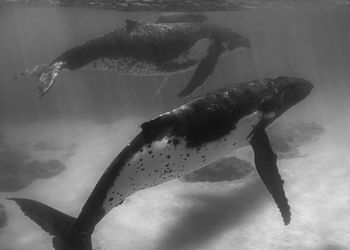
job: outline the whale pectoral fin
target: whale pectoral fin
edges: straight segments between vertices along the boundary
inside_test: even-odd
[[[126,19],[125,20],[126,26],[126,30],[129,32],[135,28],[139,23],[140,25],[140,22],[134,20]]]
[[[289,205],[283,189],[283,181],[278,171],[276,160],[277,159],[276,155],[273,151],[267,135],[264,129],[258,129],[253,136],[250,142],[253,148],[255,157],[255,163],[257,171],[262,180],[269,191],[272,195],[280,211],[284,221],[285,225],[289,224],[291,218],[291,214]]]
[[[195,72],[190,81],[190,83],[177,95],[180,97],[188,96],[190,94],[200,86],[202,85],[207,78],[213,71],[215,67],[220,56],[224,50],[222,44],[218,42],[214,42],[209,48],[209,52],[206,57],[201,60]]]

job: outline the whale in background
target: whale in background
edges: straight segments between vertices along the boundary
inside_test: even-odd
[[[96,225],[110,211],[123,202],[126,197],[140,190],[151,187],[201,168],[231,153],[238,148],[251,145],[254,151],[255,166],[260,177],[276,203],[286,226],[290,222],[291,216],[290,208],[283,187],[283,181],[278,171],[276,156],[271,147],[265,128],[286,111],[307,97],[313,88],[311,83],[302,79],[290,77],[276,77],[230,86],[207,94],[192,100],[181,106],[141,125],[142,131],[122,150],[105,171],[90,195],[76,219],[43,204],[29,199],[12,198],[21,208],[23,212],[39,225],[48,233],[53,236],[53,245],[56,250],[91,250],[91,236]]]
[[[195,18],[182,15],[171,18],[169,17],[154,23],[146,23],[130,20],[125,20],[126,26],[91,40],[65,51],[50,63],[35,66],[16,77],[33,76],[38,78],[38,95],[42,96],[50,90],[61,71],[66,70],[103,70],[122,75],[149,76],[165,76],[160,88],[164,86],[168,76],[196,69],[187,86],[180,92],[179,97],[187,96],[204,83],[207,78],[213,71],[220,56],[232,52],[246,50],[251,47],[248,39],[224,27],[203,22],[188,22],[188,18]],[[170,22],[175,20],[180,22]]]

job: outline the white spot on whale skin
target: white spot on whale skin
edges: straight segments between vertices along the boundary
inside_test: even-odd
[[[180,107],[174,109],[172,112],[176,113],[181,112],[189,108],[188,105],[184,104],[185,105],[181,105]],[[166,112],[169,113],[171,112]]]
[[[272,111],[264,114],[264,119],[271,119],[275,118],[275,114],[276,116],[275,112]]]
[[[162,138],[149,144],[144,145],[140,150],[131,157],[120,174],[114,181],[113,185],[108,192],[103,203],[103,210],[107,213],[130,195],[140,190],[155,186],[166,181],[177,178],[207,165],[231,153],[237,149],[248,145],[248,137],[256,125],[261,121],[263,114],[257,111],[249,115],[244,117],[236,123],[236,128],[228,134],[217,140],[193,148],[187,147],[187,143],[184,138],[176,137],[169,135]]]

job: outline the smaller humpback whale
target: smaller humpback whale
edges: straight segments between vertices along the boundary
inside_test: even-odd
[[[290,222],[291,211],[283,187],[283,181],[278,171],[275,154],[272,149],[265,130],[268,125],[290,108],[308,96],[313,87],[311,83],[302,79],[289,77],[278,77],[254,81],[242,84],[229,86],[224,89],[218,90],[195,99],[177,108],[141,125],[142,130],[119,154],[105,171],[87,200],[77,218],[66,215],[52,208],[33,200],[18,198],[12,198],[21,208],[23,212],[50,234],[54,236],[53,245],[56,250],[91,250],[91,236],[97,223],[112,209],[122,203],[126,197],[138,191],[178,177],[205,166],[237,149],[250,144],[254,151],[255,166],[260,177],[276,203],[286,225]]]
[[[42,96],[50,90],[54,83],[56,78],[62,70],[103,70],[122,75],[157,76],[166,76],[192,70],[197,67],[187,87],[178,96],[187,96],[200,86],[213,71],[220,56],[232,52],[245,50],[250,47],[249,41],[240,35],[233,32],[227,28],[212,24],[201,22],[185,22],[195,17],[180,15],[173,18],[166,18],[155,23],[143,23],[131,20],[126,20],[126,26],[86,42],[78,46],[65,51],[49,64],[37,65],[16,77],[29,76],[34,76],[38,78],[38,86],[39,96]],[[171,23],[175,20],[182,22]]]

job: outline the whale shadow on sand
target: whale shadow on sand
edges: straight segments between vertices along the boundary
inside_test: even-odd
[[[242,187],[234,188],[231,193],[225,193],[224,195],[212,194],[188,194],[184,195],[184,199],[189,199],[193,201],[197,204],[184,213],[182,217],[178,219],[178,222],[168,230],[156,249],[158,250],[165,249],[169,250],[188,249],[194,249],[199,247],[232,227],[238,227],[248,219],[250,215],[257,213],[261,207],[268,202],[274,202],[261,181],[257,178],[248,178],[247,183]]]
[[[215,162],[181,177],[180,180],[184,182],[214,182],[229,181],[233,181],[241,179],[250,175],[254,172],[254,168],[250,162],[241,159],[234,156],[226,158],[223,158]]]

